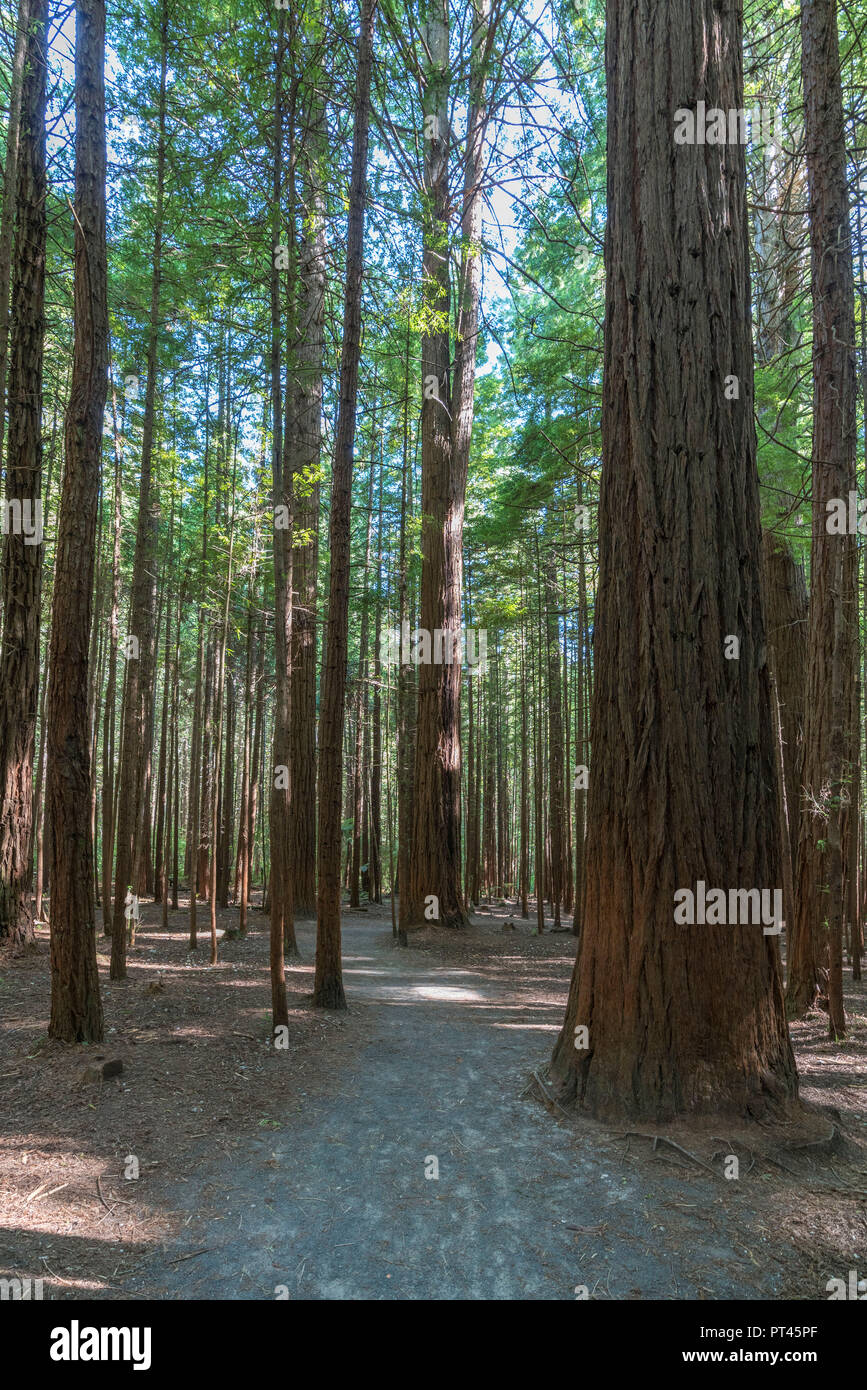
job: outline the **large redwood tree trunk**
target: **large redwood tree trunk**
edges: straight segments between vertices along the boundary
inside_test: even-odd
[[[775,889],[781,884],[776,779],[760,575],[759,502],[755,452],[744,152],[740,145],[675,145],[675,110],[702,102],[728,110],[743,107],[741,8],[729,0],[658,0],[651,25],[641,0],[610,0],[607,8],[608,158],[603,464],[599,519],[600,570],[595,632],[596,669],[591,714],[591,766],[582,936],[565,1019],[550,1070],[559,1098],[607,1119],[634,1115],[662,1121],[683,1112],[759,1113],[796,1096],[796,1071],[785,1020],[777,942],[758,925],[677,925],[673,916],[675,890],[707,887]],[[740,659],[726,660],[723,643],[730,634],[740,637]],[[739,399],[726,399],[725,377],[739,377]]]
[[[427,198],[422,279],[427,303],[441,321],[422,341],[422,534],[421,627],[433,637],[438,630],[444,634],[442,663],[422,664],[419,669],[411,855],[406,916],[409,922],[425,922],[425,899],[435,896],[438,919],[445,926],[462,927],[467,921],[461,874],[461,671],[459,642],[462,619],[463,531],[467,474],[472,433],[481,269],[480,252],[485,133],[487,128],[486,79],[493,33],[489,0],[474,0],[467,127],[461,196],[461,260],[458,284],[453,380],[449,332],[450,292],[447,246],[451,199],[449,174],[450,118],[449,9],[447,0],[431,0],[425,15],[424,174]]]
[[[39,682],[41,581],[43,545],[39,527],[42,485],[42,392],[46,240],[46,53],[47,0],[40,0],[21,16],[27,27],[17,160],[17,226],[13,272],[8,450],[5,493],[8,531],[3,542],[3,638],[0,653],[0,939],[11,938],[17,946],[33,938],[33,914],[31,909],[33,800],[32,783]]]
[[[100,1041],[103,1027],[96,958],[88,688],[88,655],[91,624],[94,553],[108,368],[108,332],[105,183],[106,161],[104,66],[105,44],[105,0],[78,0],[76,13],[75,102],[75,248],[74,301],[75,330],[71,390],[65,425],[66,460],[57,537],[56,570],[51,630],[47,711],[47,803],[51,905],[51,1007],[49,1035],[66,1042]]]

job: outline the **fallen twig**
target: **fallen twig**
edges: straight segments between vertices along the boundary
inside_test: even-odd
[[[211,1247],[206,1247],[197,1251],[186,1254],[169,1261],[167,1261],[167,1264],[174,1265],[190,1259],[195,1258],[204,1253],[208,1253]]]
[[[658,1143],[664,1143],[687,1158],[691,1160],[704,1169],[716,1178],[720,1175],[712,1167],[697,1156],[675,1142],[664,1136],[654,1136],[654,1152]]]
[[[719,1175],[714,1168],[692,1153],[666,1136],[654,1135],[639,1131],[628,1131],[618,1136],[628,1138],[633,1136],[653,1140],[653,1151],[655,1152],[660,1143],[667,1145],[693,1162],[718,1179]]]
[[[538,1086],[546,1103],[553,1106],[567,1119],[571,1121],[572,1118],[562,1105],[548,1092],[547,1088],[539,1075],[538,1070],[534,1070],[532,1074],[535,1082]]]

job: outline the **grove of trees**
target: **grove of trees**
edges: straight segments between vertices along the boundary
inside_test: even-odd
[[[341,918],[368,903],[387,906],[397,950],[430,927],[465,933],[480,903],[504,900],[538,932],[573,932],[576,970],[548,1077],[558,1102],[606,1118],[794,1114],[799,1088],[788,1023],[822,1007],[831,1040],[845,1037],[844,979],[861,980],[867,884],[867,572],[862,569],[867,517],[867,67],[863,15],[830,0],[657,0],[585,0],[249,0],[1,0],[3,192],[0,231],[0,446],[3,472],[2,637],[0,641],[0,938],[18,952],[50,923],[50,1036],[69,1045],[103,1038],[97,944],[110,937],[110,979],[125,979],[139,898],[186,916],[190,947],[219,961],[218,911],[233,908],[231,933],[269,929],[272,1026],[287,1023],[286,972],[298,958],[297,921],[316,920],[314,1008],[344,1010]],[[768,922],[752,906],[779,892],[784,908]],[[702,913],[679,920],[675,904],[687,890]],[[750,913],[711,916],[711,894]]]

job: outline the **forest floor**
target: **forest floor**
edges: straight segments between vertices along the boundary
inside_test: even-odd
[[[107,1038],[99,1047],[62,1048],[48,1041],[48,930],[32,952],[0,959],[0,1276],[43,1279],[46,1298],[571,1299],[826,1299],[829,1278],[867,1274],[867,991],[846,972],[850,1035],[843,1045],[826,1040],[827,1017],[819,1012],[793,1028],[804,1100],[818,1108],[808,1134],[678,1132],[626,1134],[547,1109],[528,1083],[548,1059],[562,1020],[575,946],[571,933],[537,935],[503,906],[479,913],[465,934],[426,929],[402,951],[393,944],[388,904],[344,918],[344,970],[349,1012],[335,1016],[310,1009],[314,924],[297,927],[302,961],[286,969],[291,1011],[288,1049],[269,1046],[268,922],[254,910],[247,939],[222,939],[219,965],[210,968],[207,935],[191,957],[183,905],[162,931],[159,907],[148,903],[124,983],[108,980],[108,938],[98,938]],[[739,1156],[740,1178],[724,1180],[724,1157]],[[99,1067],[119,1059],[123,1073],[103,1080]],[[237,924],[236,909],[219,913],[222,928]]]

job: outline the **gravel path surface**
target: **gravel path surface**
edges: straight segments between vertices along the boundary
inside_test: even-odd
[[[313,1075],[298,1109],[280,1131],[240,1139],[229,1158],[203,1150],[193,1178],[170,1193],[174,1207],[190,1214],[176,1257],[137,1286],[140,1293],[180,1298],[399,1299],[574,1299],[578,1297],[625,1299],[825,1296],[792,1287],[793,1272],[765,1226],[753,1227],[737,1185],[627,1154],[624,1140],[558,1123],[524,1091],[530,1069],[546,1061],[563,1014],[570,958],[533,960],[512,953],[450,969],[419,949],[395,950],[386,923],[355,918],[344,927],[346,995],[365,1020],[323,1090]],[[298,939],[308,971],[313,955],[313,927],[301,925]]]

